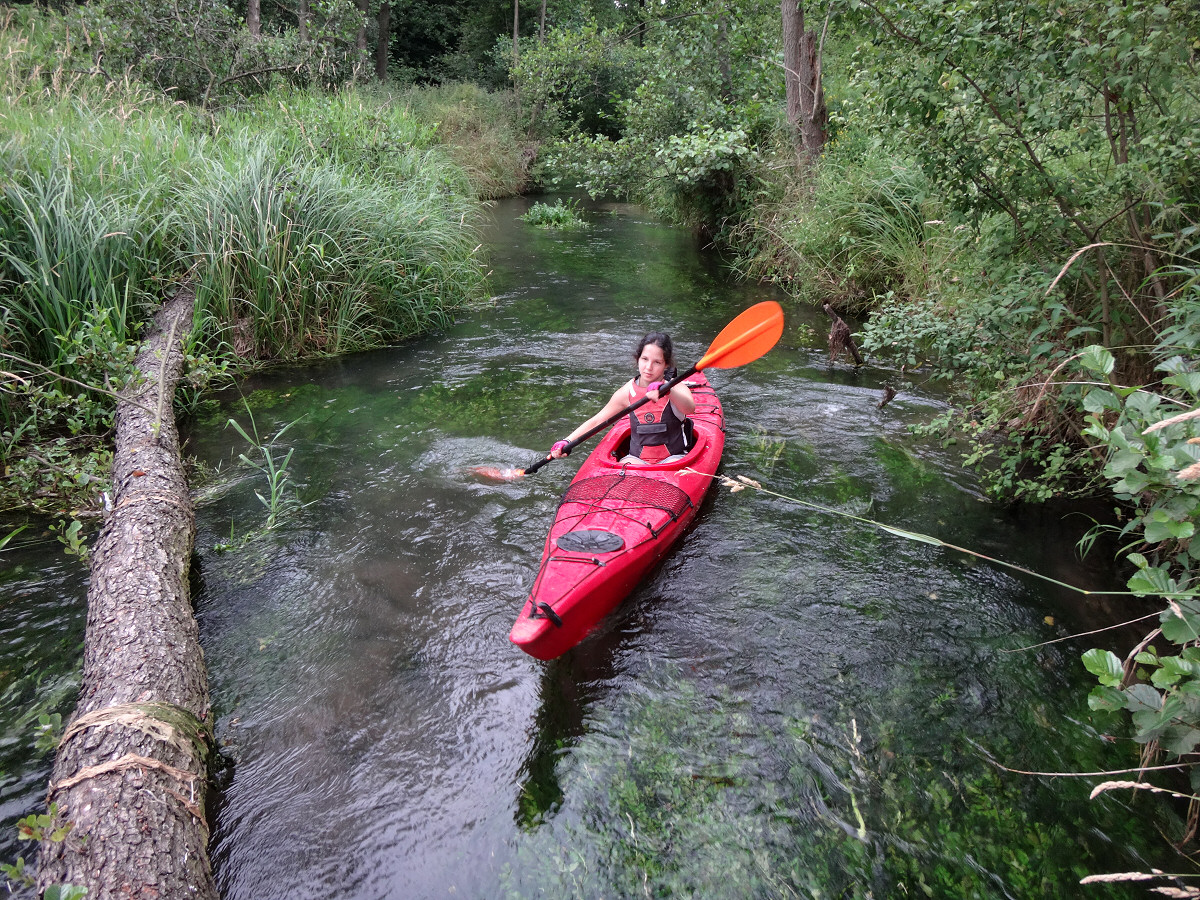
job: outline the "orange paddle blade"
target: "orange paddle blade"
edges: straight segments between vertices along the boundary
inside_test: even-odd
[[[524,468],[503,468],[491,466],[476,466],[469,470],[472,475],[483,478],[496,481],[514,481],[524,476],[525,472]]]
[[[696,371],[708,368],[730,368],[744,365],[761,357],[776,344],[783,331],[783,310],[776,301],[764,301],[753,306],[741,313],[724,328],[713,341],[704,357],[695,365]]]

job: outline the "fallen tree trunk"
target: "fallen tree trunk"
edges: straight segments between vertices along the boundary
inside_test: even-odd
[[[119,401],[113,470],[114,504],[92,552],[82,686],[76,710],[60,742],[47,799],[57,807],[56,826],[70,823],[71,829],[61,842],[43,838],[40,848],[38,890],[65,883],[88,888],[87,898],[218,898],[207,853],[208,827],[204,817],[208,754],[212,745],[207,680],[189,595],[188,570],[196,530],[172,409],[172,396],[183,369],[181,339],[190,331],[195,291],[187,285],[158,312],[153,332],[136,359],[141,381]]]

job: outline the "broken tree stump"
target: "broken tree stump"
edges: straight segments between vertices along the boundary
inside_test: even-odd
[[[830,350],[829,364],[833,365],[842,352],[848,352],[852,357],[856,366],[862,366],[864,361],[852,337],[849,326],[840,318],[829,303],[824,303],[822,308],[832,319],[831,328],[828,338],[828,342]]]
[[[182,341],[191,330],[195,289],[185,285],[156,315],[153,331],[136,358],[140,379],[118,402],[113,475],[113,507],[92,550],[82,685],[76,708],[60,742],[48,792],[48,802],[57,805],[57,825],[68,821],[72,828],[62,842],[41,841],[37,890],[61,883],[86,887],[88,900],[104,898],[218,898],[206,847],[209,829],[204,816],[211,735],[207,679],[189,594],[188,571],[195,533],[194,515],[181,457],[171,398],[183,369]]]

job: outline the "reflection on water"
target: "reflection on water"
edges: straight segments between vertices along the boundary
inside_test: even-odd
[[[941,548],[916,543],[756,492],[713,491],[686,539],[589,640],[560,660],[539,664],[510,646],[506,636],[532,580],[555,505],[580,459],[557,462],[522,480],[495,484],[470,475],[472,466],[524,466],[599,407],[632,370],[632,343],[650,327],[673,333],[681,363],[695,361],[736,312],[773,294],[763,287],[731,284],[688,234],[660,226],[625,204],[593,204],[587,232],[543,233],[516,221],[527,201],[499,203],[490,233],[495,299],[448,332],[389,351],[257,375],[228,395],[211,398],[191,429],[188,450],[218,472],[199,503],[197,604],[224,762],[212,847],[223,898],[506,896],[1073,896],[1080,874],[1174,865],[1154,830],[1165,812],[1143,801],[1130,811],[1113,795],[1088,803],[1089,784],[1008,775],[986,760],[1034,770],[1101,770],[1129,764],[1126,748],[1096,740],[1087,718],[1079,642],[1006,653],[1092,624],[1075,596]],[[1099,561],[1075,562],[1070,527],[1046,511],[1012,515],[985,503],[950,453],[906,433],[943,407],[940,397],[883,368],[829,370],[821,335],[825,317],[791,308],[779,347],[753,366],[710,374],[728,416],[725,470],[764,480],[773,490],[935,536],[1093,588],[1112,578]],[[287,425],[299,506],[266,535],[255,483],[233,462],[245,447],[224,421],[245,415],[244,396],[263,435]],[[903,389],[883,411],[877,405],[887,383]]]

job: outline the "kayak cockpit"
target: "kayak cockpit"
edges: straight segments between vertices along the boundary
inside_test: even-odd
[[[695,433],[695,442],[682,459],[663,464],[628,464],[620,462],[629,452],[630,440],[630,431],[627,425],[613,430],[601,443],[597,450],[597,463],[609,469],[625,469],[632,472],[664,472],[677,471],[694,463],[702,456],[709,442],[709,436],[697,429]]]

